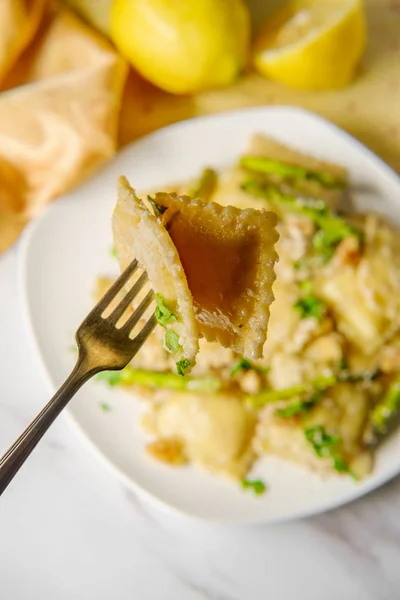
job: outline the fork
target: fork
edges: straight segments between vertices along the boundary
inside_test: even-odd
[[[3,456],[0,460],[0,496],[52,423],[84,383],[97,373],[107,370],[122,370],[139,350],[153,330],[157,322],[153,314],[134,338],[129,336],[154,299],[154,291],[150,290],[135,310],[121,327],[116,327],[119,321],[149,279],[145,270],[108,316],[103,316],[110,306],[138,268],[138,263],[135,258],[105,294],[80,325],[75,335],[78,349],[78,357],[75,367],[64,383],[48,403]]]

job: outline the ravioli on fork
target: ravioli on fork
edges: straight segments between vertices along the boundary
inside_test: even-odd
[[[277,218],[275,213],[262,210],[236,208],[172,193],[157,193],[153,198],[139,199],[124,176],[118,181],[118,199],[113,218],[113,229],[116,253],[123,268],[136,256],[141,266],[147,270],[150,282],[156,294],[158,320],[165,328],[165,347],[176,356],[178,372],[185,374],[195,363],[199,337],[204,337],[209,341],[216,341],[239,354],[252,359],[260,358],[267,333],[270,305],[273,300],[272,285],[275,279],[274,267],[277,257],[274,246],[278,239],[276,228]]]

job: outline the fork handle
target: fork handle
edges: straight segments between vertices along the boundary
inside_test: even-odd
[[[49,427],[79,389],[87,380],[98,371],[94,369],[88,369],[83,360],[79,359],[77,364],[68,378],[48,403],[8,450],[0,460],[0,495],[1,495]]]

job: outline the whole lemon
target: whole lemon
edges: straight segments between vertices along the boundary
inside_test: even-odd
[[[164,90],[177,94],[186,94],[223,86],[232,82],[244,68],[248,55],[250,35],[250,21],[249,12],[243,0],[114,0],[111,12],[111,37],[117,47],[143,76]]]

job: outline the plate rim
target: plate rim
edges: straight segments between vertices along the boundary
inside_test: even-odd
[[[223,525],[234,525],[262,523],[266,525],[280,524],[309,518],[345,506],[383,486],[400,474],[400,463],[381,476],[373,480],[368,480],[360,487],[356,487],[339,499],[335,499],[320,506],[296,511],[296,514],[268,518],[257,516],[226,518],[200,515],[181,509],[154,495],[122,471],[88,435],[67,406],[61,417],[71,424],[77,435],[90,452],[105,468],[118,481],[135,493],[139,500],[147,500],[149,504],[162,512],[202,523],[209,523]],[[167,132],[184,129],[194,122],[212,121],[249,114],[282,111],[307,117],[322,124],[338,136],[343,138],[355,148],[357,152],[375,163],[385,175],[400,188],[400,175],[381,158],[354,136],[320,115],[304,108],[290,105],[267,106],[250,107],[199,116],[169,124],[135,140],[123,148],[114,156],[113,161],[122,153],[128,153],[132,147],[146,140],[151,140]],[[24,230],[17,248],[17,272],[18,296],[22,318],[36,362],[39,366],[45,384],[51,394],[55,393],[57,388],[40,348],[39,340],[34,328],[27,282],[29,249],[36,232],[53,212],[57,209],[57,202],[69,197],[77,188],[88,182],[91,178],[87,178],[79,185],[66,193],[48,205],[40,216],[30,222]],[[99,174],[100,170],[93,177]]]

